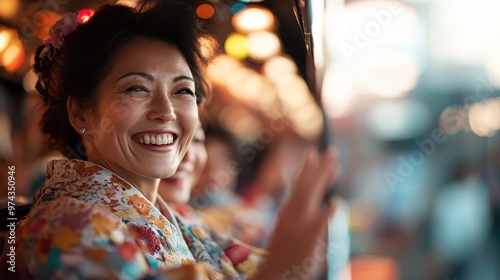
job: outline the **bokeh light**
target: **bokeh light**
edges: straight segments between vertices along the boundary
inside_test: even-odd
[[[264,63],[263,68],[263,73],[270,79],[275,81],[286,75],[291,75],[296,74],[298,70],[296,65],[294,61],[289,57],[280,55],[281,56],[275,56],[269,59]]]
[[[418,66],[415,58],[406,53],[402,52],[391,51],[380,53],[367,60],[362,67],[361,82],[363,86],[375,94],[381,97],[392,98],[400,97],[406,94],[412,89],[414,88],[418,80],[419,72]]]
[[[209,4],[200,4],[196,9],[196,13],[198,17],[204,19],[208,19],[214,16],[215,12],[215,10],[213,6]]]
[[[232,74],[240,68],[242,67],[241,63],[233,58],[227,55],[218,55],[210,64],[207,70],[207,73],[211,80],[213,82],[219,85],[225,85],[229,79]]]
[[[25,55],[24,54],[24,49],[21,43],[19,42],[17,43],[11,44],[5,51],[2,58],[2,65],[4,66],[7,71],[12,72],[16,71],[21,65],[23,63]]]
[[[94,13],[95,12],[89,9],[83,9],[78,12],[78,19],[81,23],[85,23],[89,21],[93,15]]]
[[[225,42],[224,48],[225,48],[226,53],[235,58],[240,59],[244,59],[248,57],[249,53],[249,47],[248,38],[244,35],[238,33],[234,33],[230,35],[229,35]]]
[[[487,101],[475,104],[470,107],[468,117],[469,115],[469,122],[471,130],[477,135],[483,137],[490,137],[494,135],[500,128],[500,99],[491,99]]]
[[[234,14],[238,13],[240,11],[246,7],[246,4],[242,3],[238,3],[234,4],[231,8],[231,13]]]
[[[199,39],[199,43],[201,47],[201,53],[206,57],[210,59],[210,58],[214,57],[215,54],[218,48],[218,43],[216,39],[210,36],[205,36],[207,37],[200,37]]]
[[[7,47],[9,43],[12,36],[12,32],[9,30],[0,26],[0,53],[2,53]]]
[[[5,18],[11,18],[16,15],[17,12],[19,8],[20,2],[19,0],[1,0],[0,3],[0,17]]]
[[[275,24],[275,20],[274,16],[272,12],[266,8],[258,6],[249,6],[235,14],[232,20],[232,25],[238,32],[243,33],[249,33],[259,31],[264,31],[271,30]]]
[[[281,44],[279,39],[276,34],[270,32],[264,31],[258,31],[260,32],[255,32],[248,35],[248,55],[253,59],[259,61],[263,61],[279,53],[281,49]]]

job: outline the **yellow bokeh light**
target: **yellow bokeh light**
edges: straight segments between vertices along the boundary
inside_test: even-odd
[[[240,59],[244,59],[248,57],[249,51],[248,38],[244,35],[236,33],[232,33],[226,40],[224,46],[226,53],[235,58]]]

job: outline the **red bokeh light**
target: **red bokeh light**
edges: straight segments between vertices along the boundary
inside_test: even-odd
[[[89,9],[83,9],[79,11],[78,16],[78,20],[82,23],[86,23],[93,15],[94,13],[95,12]]]

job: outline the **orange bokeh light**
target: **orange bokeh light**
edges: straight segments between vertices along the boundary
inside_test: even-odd
[[[213,6],[209,4],[202,4],[198,6],[196,10],[196,13],[199,18],[206,19],[213,17],[215,10]]]

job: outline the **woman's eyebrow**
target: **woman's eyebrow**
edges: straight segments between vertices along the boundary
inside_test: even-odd
[[[178,82],[182,80],[187,80],[194,81],[193,78],[185,75],[178,75],[180,76],[176,76],[173,80],[173,82]]]
[[[118,81],[126,77],[136,75],[144,78],[150,81],[153,81],[154,79],[154,77],[150,74],[142,72],[130,72],[124,75],[123,75],[116,80]]]

